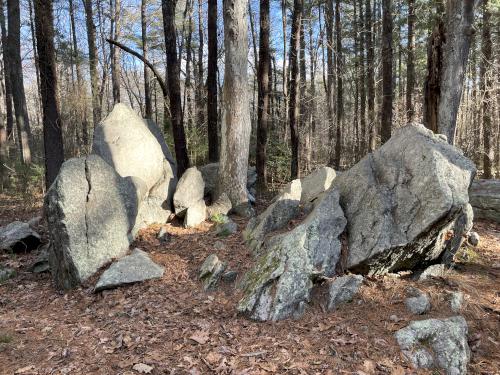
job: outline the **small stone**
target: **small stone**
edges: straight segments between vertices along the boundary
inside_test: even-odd
[[[360,275],[347,275],[335,279],[329,286],[328,300],[327,309],[331,311],[336,309],[340,305],[347,302],[351,301],[353,297],[359,289],[363,281],[363,277]]]
[[[205,260],[200,268],[199,278],[202,282],[205,291],[210,290],[215,288],[220,278],[226,267],[226,264],[220,261],[216,254],[210,254]]]
[[[233,271],[227,271],[221,277],[224,282],[228,283],[232,283],[237,279],[238,273],[239,272]]]
[[[171,237],[167,231],[168,230],[164,227],[161,227],[157,235],[158,240],[163,244],[167,243],[170,241]]]
[[[31,265],[29,268],[30,271],[34,273],[38,273],[49,272],[50,270],[49,257],[47,249],[48,247],[46,244],[42,249],[39,254],[35,260]]]
[[[224,250],[226,249],[226,245],[221,241],[217,240],[216,242],[215,240],[213,247],[217,250]]]
[[[449,301],[451,310],[455,313],[457,313],[461,310],[464,298],[464,296],[462,292],[458,291],[459,292],[450,292],[449,295]]]
[[[478,245],[480,241],[480,237],[478,233],[474,231],[472,231],[468,234],[467,238],[467,242],[472,246],[478,246]]]
[[[389,317],[390,321],[394,322],[396,323],[400,321],[399,317],[396,315],[394,314]]]
[[[224,223],[219,224],[216,226],[215,231],[216,235],[222,237],[226,237],[237,232],[238,227],[236,223],[235,222],[228,218],[228,220]]]
[[[111,265],[101,276],[95,287],[95,292],[98,292],[102,290],[109,289],[124,285],[162,277],[164,272],[164,268],[158,265],[151,260],[147,253],[137,248],[129,255],[124,257]]]
[[[430,278],[440,277],[444,277],[449,270],[449,266],[448,268],[445,264],[436,264],[428,267],[423,271],[418,274],[417,274],[416,278],[418,281],[422,281],[426,280]]]
[[[430,310],[431,306],[430,301],[428,295],[419,290],[415,288],[411,288],[409,292],[412,296],[405,300],[405,304],[408,310],[412,313],[418,315],[425,314]]]
[[[16,272],[15,269],[8,267],[4,268],[0,267],[0,283],[2,283],[16,276]]]

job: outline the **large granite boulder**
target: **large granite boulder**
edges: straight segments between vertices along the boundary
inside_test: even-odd
[[[469,191],[470,201],[473,208],[475,218],[492,220],[500,224],[500,180],[478,180],[473,182]]]
[[[141,189],[145,192],[143,199],[144,203],[140,209],[138,221],[142,222],[141,227],[155,222],[162,223],[167,221],[172,210],[171,203],[177,180],[175,164],[171,154],[159,129],[154,122],[142,119],[127,105],[119,103],[115,105],[112,112],[95,128],[92,149],[92,153],[98,155],[114,168],[121,177],[132,177],[142,185]]]
[[[97,155],[70,159],[63,164],[59,174],[47,193],[45,200],[45,209],[51,241],[49,256],[50,269],[57,286],[65,289],[74,287],[92,275],[101,267],[112,260],[125,254],[132,240],[140,201],[137,188],[132,179],[120,177],[113,168]]]
[[[302,204],[310,202],[317,198],[322,193],[330,188],[336,176],[336,173],[334,169],[325,166],[317,169],[306,176],[300,179],[301,188],[302,192],[301,197],[301,202]]]
[[[346,221],[339,203],[339,193],[334,189],[330,194],[323,195],[314,202],[314,208],[304,220],[289,232],[276,234],[270,237],[264,242],[262,254],[258,258],[255,265],[244,277],[241,284],[244,294],[238,305],[238,310],[253,319],[262,321],[269,320],[279,320],[287,318],[301,316],[310,298],[311,291],[316,281],[335,274],[335,268],[339,260],[341,252],[341,242],[339,238],[345,227]]]
[[[447,319],[432,319],[417,321],[412,321],[408,326],[397,331],[395,335],[398,343],[404,354],[413,364],[416,368],[425,368],[429,369],[437,367],[443,369],[447,375],[462,375],[467,373],[467,365],[470,359],[470,351],[467,340],[468,327],[465,319],[461,316],[455,316]]]
[[[397,129],[389,141],[373,153],[369,154],[349,170],[336,177],[332,185],[340,191],[340,202],[348,223],[347,229],[348,245],[347,267],[358,273],[378,274],[420,267],[440,262],[442,257],[452,258],[471,222],[468,190],[475,173],[475,166],[461,151],[447,143],[443,136],[436,135],[422,125],[416,124]]]

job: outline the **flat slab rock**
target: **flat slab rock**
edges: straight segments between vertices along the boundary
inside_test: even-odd
[[[100,277],[95,287],[95,293],[106,289],[110,289],[125,285],[163,277],[164,268],[158,265],[152,261],[147,253],[137,248],[132,251],[131,254],[120,259],[111,265]]]
[[[500,180],[478,180],[473,182],[469,191],[470,201],[474,211],[474,218],[487,219],[500,223]]]
[[[15,221],[3,227],[0,227],[0,250],[16,252],[20,252],[29,251],[37,248],[41,242],[41,237],[37,232],[33,230],[29,223]]]
[[[432,368],[437,367],[443,369],[447,375],[462,375],[467,373],[467,365],[470,359],[470,351],[467,340],[467,336],[468,328],[465,319],[461,316],[456,316],[446,319],[431,319],[411,322],[407,327],[403,328],[396,332],[395,336],[400,347],[407,358],[418,368]]]

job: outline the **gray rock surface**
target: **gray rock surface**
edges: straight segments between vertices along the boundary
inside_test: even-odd
[[[176,215],[183,218],[188,208],[197,204],[204,198],[204,188],[205,184],[201,173],[197,167],[191,167],[186,170],[179,180],[173,197],[174,206]]]
[[[205,260],[200,268],[199,278],[202,283],[205,290],[210,290],[215,289],[223,273],[226,268],[226,264],[224,262],[220,261],[216,254],[210,254]]]
[[[260,215],[251,219],[248,223],[243,235],[247,244],[255,253],[259,252],[266,235],[270,232],[284,228],[289,222],[297,216],[299,212],[302,192],[300,179],[296,179],[289,183],[284,189]]]
[[[469,191],[470,201],[474,211],[475,218],[482,219],[488,219],[500,223],[500,180],[477,180],[473,182]]]
[[[232,283],[237,280],[238,272],[230,270],[222,274],[221,278],[224,282],[228,283]]]
[[[220,215],[229,215],[227,214],[231,211],[232,205],[232,204],[228,197],[226,193],[222,193],[217,200],[214,201],[211,205],[207,207],[207,214],[209,218]]]
[[[334,275],[336,265],[340,258],[341,244],[339,237],[345,228],[346,222],[338,201],[339,197],[338,192],[334,191],[330,194],[324,195],[315,201],[313,211],[298,225],[293,229],[287,232],[274,235],[265,241],[261,255],[257,259],[254,267],[245,274],[240,285],[244,294],[238,305],[238,310],[252,319],[263,321],[268,320],[274,321],[301,315],[310,299],[310,294],[316,280]]]
[[[344,275],[346,276],[339,277],[329,283],[328,290],[328,294],[327,309],[331,311],[339,307],[340,305],[351,301],[356,293],[357,293],[363,281],[363,276],[359,275]]]
[[[396,332],[395,336],[400,347],[404,353],[413,363],[417,367],[423,367],[427,368],[438,367],[444,370],[447,375],[462,375],[467,373],[467,365],[470,359],[470,352],[467,340],[468,327],[464,318],[460,316],[456,316],[446,319],[431,319],[411,322],[407,327],[403,328]]]
[[[186,211],[184,219],[184,227],[189,228],[197,226],[206,220],[207,216],[207,210],[205,202],[202,198],[201,200],[195,203],[189,207]]]
[[[126,254],[133,235],[140,199],[137,195],[137,191],[130,179],[120,177],[110,165],[97,155],[91,155],[87,157],[70,159],[63,164],[59,174],[47,193],[45,200],[45,209],[51,241],[49,252],[50,269],[57,286],[65,289],[74,287],[95,273],[98,269],[111,260]]]
[[[125,285],[163,277],[164,268],[158,265],[152,261],[147,253],[137,248],[132,251],[132,253],[114,262],[100,277],[93,291],[98,292],[106,289],[110,289]]]
[[[450,269],[447,265],[441,264],[435,264],[428,267],[424,270],[422,272],[418,273],[416,278],[420,281],[422,281],[435,277],[445,277],[446,275],[450,270]]]
[[[321,194],[332,186],[333,181],[336,177],[336,173],[334,169],[325,166],[317,169],[306,176],[300,179],[301,187],[302,191],[301,198],[301,203],[310,202],[315,199]]]
[[[410,288],[409,294],[412,295],[405,299],[405,304],[408,310],[413,314],[419,315],[424,314],[430,311],[431,307],[429,296],[425,293],[415,288]]]
[[[220,237],[224,237],[228,236],[237,232],[238,228],[237,224],[232,220],[230,218],[226,217],[226,221],[222,223],[217,224],[215,228],[215,234]]]
[[[26,252],[37,248],[41,242],[41,236],[34,230],[33,230],[29,223],[14,221],[3,227],[0,227],[0,250],[15,252]]]
[[[480,241],[480,237],[478,233],[474,231],[471,231],[467,236],[467,242],[472,246],[478,246]]]
[[[347,259],[347,267],[357,273],[379,274],[411,269],[428,264],[437,263],[445,251],[452,256],[461,242],[463,233],[460,229],[468,225],[470,218],[467,214],[468,208],[468,188],[475,174],[474,164],[462,154],[460,150],[450,145],[440,135],[435,135],[423,126],[414,124],[395,130],[390,140],[374,152],[368,155],[349,170],[337,176],[332,184],[340,191],[340,201],[348,222],[347,228],[349,253]],[[453,237],[448,236],[453,229]]]
[[[450,292],[448,296],[448,298],[452,312],[457,313],[459,313],[462,308],[463,303],[464,299],[464,295],[463,293],[459,291],[454,291],[456,292]]]
[[[0,284],[16,276],[16,270],[10,267],[4,267],[0,266]]]
[[[50,272],[49,256],[48,251],[49,244],[43,247],[33,263],[29,266],[29,271],[35,273],[39,273]]]
[[[132,177],[141,181],[145,194],[137,194],[142,197],[144,209],[140,209],[138,221],[140,228],[152,223],[164,223],[168,219],[171,209],[171,203],[177,180],[176,175],[176,168],[171,154],[158,126],[150,120],[144,120],[139,116],[127,105],[120,103],[115,105],[112,112],[95,128],[92,149],[92,153],[98,155],[114,168],[121,177]]]

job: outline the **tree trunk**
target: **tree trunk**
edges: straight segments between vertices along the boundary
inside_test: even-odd
[[[473,10],[474,0],[451,0],[447,2],[446,14],[443,19],[439,20],[429,41],[428,54],[428,70],[424,90],[424,122],[427,127],[435,132],[446,135],[449,143],[454,145],[456,128],[456,120],[462,93],[463,83],[469,52],[472,33]]]
[[[284,115],[284,139],[288,138],[286,137],[288,126],[288,83],[289,85],[288,77],[289,79],[286,59],[287,61],[287,13],[286,0],[281,0],[282,22],[282,27],[283,55],[282,84],[283,97],[284,109],[283,111]]]
[[[362,30],[360,33],[359,49],[360,65],[360,78],[359,76],[360,84],[360,120],[361,136],[360,152],[359,157],[362,157],[366,152],[367,137],[366,128],[366,76],[365,53],[365,43],[366,33],[363,10],[363,0],[359,0],[359,7],[360,27]]]
[[[8,14],[8,43],[10,72],[12,88],[12,93],[15,112],[17,130],[18,130],[19,145],[22,163],[31,164],[31,145],[32,139],[25,94],[21,55],[20,34],[20,13],[19,0],[7,0]]]
[[[55,179],[64,160],[63,143],[59,106],[57,98],[57,82],[56,67],[54,45],[54,36],[52,6],[52,0],[34,0],[36,32],[37,46],[39,61],[41,84],[41,89],[43,112],[43,125],[45,160],[45,178],[47,190]]]
[[[413,96],[415,81],[415,58],[414,53],[415,47],[414,36],[415,14],[415,7],[414,0],[408,0],[408,26],[407,49],[407,66],[406,109],[406,118],[408,123],[410,123],[414,120]]]
[[[258,78],[258,113],[256,163],[257,179],[258,186],[261,190],[265,190],[267,185],[267,170],[266,166],[267,152],[267,145],[269,122],[269,100],[270,82],[269,78],[270,60],[270,45],[269,41],[270,25],[270,0],[260,0],[260,36],[259,55]]]
[[[7,140],[12,137],[14,121],[13,117],[12,100],[12,88],[11,83],[10,64],[8,46],[6,26],[5,16],[4,9],[4,0],[0,0],[0,27],[2,47],[3,64],[4,68],[5,94],[6,122],[6,136]]]
[[[392,36],[393,21],[392,20],[392,0],[383,0],[382,41],[382,96],[383,94],[381,113],[381,140],[382,144],[388,141],[391,136],[392,124],[393,102],[393,59]]]
[[[308,116],[307,117],[309,100],[307,93],[306,61],[305,52],[306,47],[305,42],[305,16],[303,15],[300,28],[300,40],[299,63],[299,96],[300,94],[299,103],[299,137],[301,143],[299,147],[300,152],[299,155],[299,163],[301,170],[298,174],[307,174],[309,167],[307,158],[308,152],[309,135]]]
[[[86,17],[87,38],[89,62],[92,101],[93,121],[93,127],[95,128],[98,124],[101,118],[101,107],[99,97],[100,97],[99,88],[99,77],[97,69],[97,59],[96,36],[96,31],[93,16],[93,9],[92,0],[84,0],[85,13]]]
[[[374,27],[372,23],[372,12],[370,0],[366,0],[365,5],[365,38],[367,57],[366,71],[367,89],[368,122],[369,134],[368,151],[373,152],[376,146],[376,135],[375,112],[375,75],[374,62],[373,33]]]
[[[199,128],[204,124],[205,120],[203,104],[204,91],[203,68],[203,50],[204,46],[203,27],[202,4],[202,0],[198,0],[198,60],[197,62],[198,76],[195,99],[196,103],[197,113],[197,121]]]
[[[112,56],[111,59],[111,76],[112,82],[113,104],[117,104],[121,101],[120,84],[120,50],[114,46],[112,46],[111,51]],[[112,32],[113,38],[116,42],[119,40],[121,25],[121,0],[114,0],[114,6],[113,13],[111,21]]]
[[[292,155],[291,160],[291,179],[295,179],[299,177],[300,172],[299,163],[299,146],[300,142],[299,137],[299,131],[298,127],[299,121],[299,63],[300,34],[303,9],[303,0],[294,0],[290,41],[289,64],[290,69],[289,98],[289,103],[288,108],[289,112],[289,116]]]
[[[482,40],[481,45],[481,57],[482,55],[480,70],[482,106],[483,116],[483,134],[484,145],[483,162],[484,178],[489,179],[493,178],[493,170],[494,154],[492,146],[494,142],[492,118],[492,102],[490,92],[492,88],[491,81],[491,71],[490,66],[493,66],[492,41],[491,36],[490,13],[488,0],[483,0],[482,6],[483,10]]]
[[[216,162],[219,158],[219,152],[217,128],[218,117],[217,106],[218,101],[217,96],[217,0],[208,0],[208,19],[207,23],[208,33],[208,55],[207,78],[207,101],[208,155],[209,162]]]
[[[141,26],[142,46],[143,56],[146,60],[148,57],[148,50],[147,27],[147,0],[141,0]],[[149,70],[146,64],[144,64],[144,82],[145,104],[145,118],[151,119],[153,114],[152,105],[151,92]]]
[[[247,33],[248,27],[247,19],[248,4],[246,0],[223,0],[225,61],[223,95],[224,100],[222,120],[220,165],[218,176],[218,195],[225,193],[231,202],[234,210],[238,213],[244,215],[249,214],[247,190],[247,175],[251,127],[248,97],[247,67],[248,45]]]
[[[340,0],[336,0],[335,17],[336,41],[336,64],[337,86],[336,126],[336,140],[334,165],[337,170],[340,170],[342,149],[342,130],[344,113],[343,96],[343,66],[342,45],[342,41],[340,17]]]
[[[172,127],[177,164],[177,173],[179,178],[189,166],[189,160],[186,143],[185,133],[182,120],[181,94],[180,87],[180,68],[177,53],[177,44],[175,24],[175,0],[162,0],[162,8],[164,29],[167,67],[167,76],[170,104],[170,111]]]
[[[186,39],[186,60],[185,71],[184,94],[184,103],[183,118],[187,118],[187,123],[188,129],[192,129],[193,125],[192,100],[192,79],[191,75],[192,55],[192,50],[191,46],[192,38],[192,33],[193,31],[192,22],[193,2],[194,1],[190,0],[186,2],[186,8],[188,20],[188,27]]]
[[[325,16],[327,47],[327,84],[326,89],[327,111],[327,122],[329,141],[329,164],[334,167],[334,125],[333,94],[335,74],[334,60],[333,56],[334,40],[333,32],[334,22],[334,15],[333,0],[328,0],[326,6],[326,18]]]

